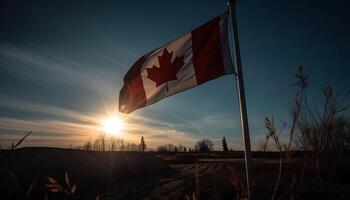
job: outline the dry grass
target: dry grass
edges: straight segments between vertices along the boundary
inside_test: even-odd
[[[46,184],[46,186],[51,192],[56,193],[63,193],[66,198],[68,198],[73,195],[76,191],[77,187],[76,184],[74,184],[72,185],[67,172],[65,172],[65,186],[59,184],[57,180],[51,177],[49,177],[47,176],[46,178],[48,182],[48,184]]]

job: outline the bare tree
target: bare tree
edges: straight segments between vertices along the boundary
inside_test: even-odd
[[[175,150],[175,146],[172,144],[164,144],[166,145],[162,145],[158,146],[157,151],[160,152],[174,152]]]
[[[207,139],[203,139],[205,140],[198,141],[195,146],[196,151],[203,152],[208,152],[213,151],[214,144],[213,143],[213,142]]]
[[[109,150],[112,151],[116,151],[117,149],[116,143],[116,139],[114,137],[110,137],[109,140]]]
[[[82,149],[88,151],[94,150],[92,148],[92,142],[90,140],[88,141],[83,145]]]

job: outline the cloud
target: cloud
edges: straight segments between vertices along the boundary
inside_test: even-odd
[[[25,80],[39,88],[35,94],[30,91],[27,95],[41,95],[33,99],[25,96],[21,98],[16,95],[25,92],[25,85],[20,85],[19,90],[8,96],[4,91],[8,89],[13,82],[5,82],[9,87],[4,86],[0,87],[0,109],[10,109],[11,113],[3,112],[0,118],[0,129],[23,131],[31,130],[37,132],[47,134],[45,140],[59,136],[68,140],[73,138],[69,135],[75,135],[75,141],[82,141],[87,138],[97,136],[101,131],[101,120],[109,114],[114,113],[117,102],[118,79],[121,83],[122,78],[117,68],[100,67],[95,64],[88,64],[79,62],[67,55],[55,53],[54,50],[35,46],[14,45],[6,42],[0,42],[0,57],[7,61],[1,67],[4,72],[20,80]],[[170,114],[182,108],[183,100],[178,98],[176,104],[169,106],[172,101],[164,101],[157,107],[152,108],[154,112],[150,113],[141,111],[130,115],[120,115],[125,122],[125,136],[134,142],[138,142],[140,136],[145,136],[152,146],[171,142],[175,144],[179,143],[192,145],[198,140],[205,138],[211,139],[219,143],[221,137],[226,135],[228,140],[233,132],[240,136],[240,119],[230,114],[212,113],[208,116],[208,110],[183,111],[185,115],[191,116],[184,118],[175,118]],[[76,98],[74,102],[65,101],[62,95],[70,92]],[[84,100],[83,95],[90,99],[89,104],[82,109],[76,108],[82,105]],[[47,94],[41,88],[48,88],[53,93]],[[50,100],[39,101],[41,97],[46,98],[50,96]],[[210,109],[216,109],[217,105],[213,104]],[[56,98],[57,102],[53,102],[51,98]],[[164,111],[163,106],[170,110]],[[83,57],[87,55],[79,55]]]
[[[0,129],[4,130],[21,131],[32,131],[35,133],[45,133],[45,144],[49,143],[49,138],[52,138],[52,142],[55,143],[56,138],[62,138],[59,140],[66,140],[68,144],[72,144],[71,140],[83,142],[89,138],[93,138],[97,136],[101,133],[101,128],[102,120],[109,115],[105,113],[115,114],[115,112],[97,113],[92,115],[54,106],[34,103],[20,100],[3,95],[0,95],[0,107],[13,108],[17,110],[19,117],[0,117]],[[123,137],[127,140],[137,143],[142,135],[145,136],[150,143],[150,146],[154,146],[171,141],[175,143],[179,143],[182,141],[192,142],[197,139],[190,133],[183,131],[176,130],[175,127],[183,127],[179,125],[145,117],[138,115],[120,115],[125,124]],[[41,113],[46,114],[46,118],[36,118],[31,115],[26,118],[21,117],[21,112],[25,111],[28,111],[32,113]],[[40,140],[35,139],[30,141],[30,144],[36,145],[40,145],[44,143],[35,143]],[[11,136],[9,134],[7,141],[11,140]]]
[[[204,117],[198,120],[198,123],[208,125],[206,126],[211,126],[216,127],[222,129],[231,129],[235,128],[240,127],[240,119],[236,118],[231,115],[225,114],[215,114],[217,115],[212,115]]]
[[[97,120],[96,117],[89,116],[79,112],[67,109],[49,105],[39,104],[31,102],[28,102],[20,100],[4,95],[0,95],[0,107],[11,108],[22,111],[29,111],[39,113],[47,114],[53,116],[59,116],[73,119],[81,121],[89,121],[94,122]]]
[[[106,91],[115,91],[116,85],[112,82],[117,78],[119,73],[113,73],[107,69],[100,68],[81,64],[66,57],[62,57],[53,54],[46,50],[40,50],[32,48],[28,48],[27,46],[17,46],[4,42],[0,42],[0,56],[10,60],[11,64],[3,65],[2,68],[22,79],[29,80],[33,82],[38,81],[42,84],[44,82],[49,83],[50,87],[53,87],[58,84],[71,85],[88,89],[93,90],[97,93],[102,93]]]
[[[0,125],[1,129],[17,130],[24,131],[42,132],[51,133],[52,135],[59,134],[63,134],[68,135],[73,134],[76,136],[86,136],[94,131],[100,130],[98,126],[82,124],[77,123],[73,123],[64,121],[54,120],[46,119],[48,120],[34,120],[26,119],[26,120],[10,118],[0,117]]]

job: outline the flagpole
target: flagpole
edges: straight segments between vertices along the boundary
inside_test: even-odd
[[[236,70],[235,78],[237,83],[238,95],[240,105],[241,123],[243,135],[245,160],[246,172],[247,190],[247,194],[248,200],[252,198],[250,191],[251,191],[251,164],[252,160],[251,155],[251,147],[250,142],[249,129],[247,113],[245,94],[242,67],[241,61],[239,44],[237,26],[235,9],[235,5],[236,1],[234,0],[229,0],[228,5],[229,3],[229,8],[231,16],[232,27],[233,31],[233,41]]]

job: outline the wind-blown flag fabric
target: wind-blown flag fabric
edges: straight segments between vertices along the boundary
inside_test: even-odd
[[[150,105],[166,97],[194,87],[226,74],[234,73],[234,69],[229,51],[228,38],[228,13],[225,12],[190,32],[150,52],[138,59],[124,77],[124,84],[119,95],[119,111],[125,113],[129,113],[139,108]]]

